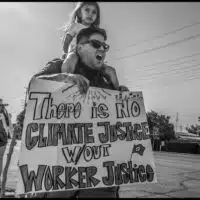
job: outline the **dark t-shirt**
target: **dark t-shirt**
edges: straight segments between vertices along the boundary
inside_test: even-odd
[[[90,86],[95,87],[99,87],[107,89],[111,89],[113,90],[115,89],[114,86],[109,79],[109,77],[108,77],[100,71],[95,70],[90,68],[83,63],[82,63],[80,59],[76,65],[75,71],[74,74],[78,74],[82,75],[87,78],[90,82]],[[47,65],[42,70],[42,71],[36,74],[35,77],[42,75],[49,75],[54,74],[61,73],[61,68],[63,61],[63,60],[59,59],[55,59],[47,63]]]

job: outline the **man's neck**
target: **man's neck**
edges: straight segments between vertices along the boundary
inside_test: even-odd
[[[74,73],[77,74],[78,74],[82,75],[88,79],[88,80],[93,82],[95,78],[96,76],[96,78],[99,77],[101,72],[100,72],[97,70],[91,68],[79,59],[79,61],[77,63],[76,68]]]
[[[100,71],[98,70],[97,70],[87,65],[80,59],[79,58],[78,66],[85,69],[85,71],[91,72],[93,73],[97,73]]]
[[[95,69],[91,68],[84,63],[79,59],[79,61],[77,63],[76,68],[74,73],[77,74],[79,74],[87,78],[90,82],[90,86],[98,87],[102,87],[105,88],[105,84],[109,85],[109,88],[107,85],[106,88],[110,89],[114,89],[114,85],[113,87],[112,83],[109,83],[110,81],[106,81],[108,82],[108,84],[103,81],[104,78],[106,78],[106,80],[109,80],[109,77],[108,79],[104,76],[103,72]]]

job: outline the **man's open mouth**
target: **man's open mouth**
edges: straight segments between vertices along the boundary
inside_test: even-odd
[[[100,61],[102,61],[103,57],[101,54],[96,54],[96,59]]]

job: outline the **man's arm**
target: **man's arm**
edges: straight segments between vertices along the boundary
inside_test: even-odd
[[[37,77],[43,75],[48,75],[61,73],[61,67],[63,62],[64,61],[59,58],[57,58],[47,63],[46,65],[41,71],[34,75],[34,77]]]
[[[89,83],[88,79],[87,79],[81,75],[77,74],[60,73],[58,74],[42,75],[36,77],[36,78],[41,79],[55,81],[59,82],[70,83],[78,86],[79,90],[81,94],[86,93],[89,87]],[[30,81],[29,86],[31,82],[32,81]],[[34,76],[33,78],[35,78]]]

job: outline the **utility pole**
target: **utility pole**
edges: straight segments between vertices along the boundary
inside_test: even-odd
[[[182,132],[183,127],[184,126],[180,125],[180,131]]]
[[[177,132],[178,127],[178,123],[179,119],[178,113],[177,111],[176,118],[176,128],[175,132]]]

